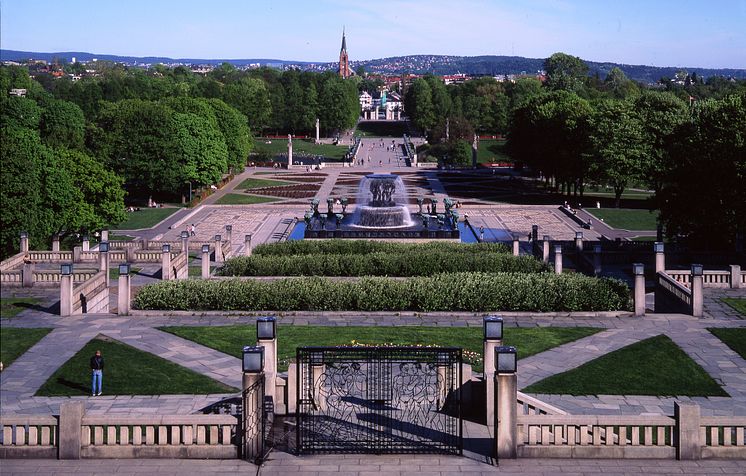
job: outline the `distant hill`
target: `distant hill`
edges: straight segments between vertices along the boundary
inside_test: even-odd
[[[363,66],[367,72],[390,74],[412,73],[416,74],[431,73],[438,75],[462,73],[472,75],[532,74],[542,69],[543,59],[508,56],[458,56],[436,55],[412,55],[368,60],[352,61],[352,68]],[[0,50],[0,61],[17,61],[31,58],[49,61],[56,59],[69,62],[74,56],[78,61],[87,62],[95,59],[119,62],[132,65],[153,64],[207,64],[214,65],[226,62],[238,66],[252,64],[294,66],[319,70],[338,68],[336,63],[299,61],[260,58],[246,59],[211,59],[189,58],[143,57],[97,54],[82,52],[58,52],[52,53]],[[660,67],[641,65],[632,65],[609,62],[595,62],[587,61],[591,76],[597,72],[603,79],[613,67],[618,67],[631,79],[645,83],[654,83],[662,77],[672,77],[679,71],[684,70],[690,73],[696,72],[699,77],[722,76],[746,80],[746,69],[724,68],[717,69],[690,67]]]

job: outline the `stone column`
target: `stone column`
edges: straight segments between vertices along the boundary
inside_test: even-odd
[[[701,272],[699,273],[692,272],[691,278],[692,306],[692,316],[697,317],[703,317],[703,277]],[[700,265],[692,265],[693,271],[696,266],[702,266]]]
[[[315,123],[315,127],[316,137],[315,142],[318,143],[320,142],[320,123],[318,118],[317,118]]]
[[[72,315],[73,291],[73,274],[68,275],[62,274],[60,278],[60,317],[66,317]]]
[[[633,264],[634,276],[634,315],[638,317],[645,315],[645,286],[644,265],[637,263]]]
[[[676,458],[679,460],[699,460],[701,457],[701,447],[704,442],[700,442],[700,408],[698,404],[674,402],[674,417],[676,422],[674,428],[673,443],[676,449]]]
[[[583,232],[576,232],[575,237],[575,244],[576,248],[579,252],[583,250]]]
[[[210,273],[210,257],[209,246],[206,251],[204,246],[201,255],[201,279],[209,279]],[[215,253],[217,257],[218,251],[216,248]]]
[[[297,402],[297,376],[298,368],[297,364],[293,362],[294,363],[289,363],[288,367],[287,392],[287,414],[291,415],[295,414],[296,410]]]
[[[89,238],[86,234],[82,239],[82,251],[85,252],[90,251],[90,243]]]
[[[22,270],[22,287],[27,288],[33,287],[34,281],[34,271],[35,267],[34,263],[24,263]]]
[[[80,246],[74,246],[73,251],[73,262],[76,263],[80,263],[82,260],[82,247]]]
[[[181,242],[182,248],[181,252],[187,254],[188,256],[189,246],[188,248],[189,241],[189,237],[188,233],[182,233],[181,238]]]
[[[550,236],[548,235],[544,235],[543,237],[542,248],[542,260],[543,262],[548,264],[549,263],[550,241]]]
[[[661,242],[654,242],[655,262],[655,271],[657,275],[657,273],[665,271],[665,259],[664,244]]]
[[[599,276],[602,271],[602,250],[600,244],[594,244],[593,247],[593,256],[594,276]]]
[[[730,281],[730,288],[736,289],[741,287],[741,265],[730,265],[730,272],[731,276]]]
[[[534,224],[535,225],[532,225],[531,238],[534,243],[538,241],[538,225]]]
[[[512,252],[513,256],[519,256],[520,252],[520,248],[519,239],[516,235],[513,236],[512,247]]]
[[[23,253],[28,253],[29,251],[29,243],[28,236],[27,232],[21,232],[20,237],[20,252]]]
[[[170,245],[165,243],[162,247],[162,255],[161,259],[162,265],[162,280],[170,280],[175,278],[171,276],[171,258]]]
[[[265,350],[264,361],[265,385],[265,395],[274,397],[276,384],[277,372],[277,338],[273,339],[262,339],[257,341],[257,346],[263,346]]]
[[[131,290],[131,274],[122,275],[120,274],[118,281],[118,310],[117,314],[125,316],[129,315],[130,310]]]
[[[375,114],[373,118],[373,120],[378,120],[379,116],[379,109],[378,105],[375,109]]]
[[[72,460],[81,458],[82,428],[82,421],[85,411],[84,401],[71,401],[69,402],[64,402],[60,404],[60,412],[58,424],[58,458],[62,460]]]
[[[108,251],[99,251],[99,271],[105,271],[106,286],[108,287],[110,284],[110,279],[109,270],[110,260]]]
[[[222,264],[224,261],[223,256],[221,235],[215,235],[215,260],[216,264]]]
[[[246,234],[245,236],[244,255],[247,256],[251,256],[252,254],[252,243],[251,245],[252,235],[250,234]]]
[[[496,410],[497,420],[497,425],[495,433],[496,437],[496,454],[498,459],[512,459],[517,458],[517,373],[510,373],[508,374],[496,374],[494,378],[495,382],[497,398]]]
[[[225,225],[226,235],[226,241],[230,244],[232,244],[232,225],[228,224],[229,225]]]
[[[475,133],[474,136],[472,146],[472,168],[477,168],[478,158],[478,137]]]
[[[561,274],[563,269],[562,249],[562,245],[555,245],[554,266],[556,274]]]
[[[101,241],[109,241],[109,230],[102,230],[101,233]]]
[[[491,428],[494,427],[495,405],[495,379],[494,377],[496,369],[495,354],[495,348],[502,345],[502,340],[485,340],[483,344],[483,361],[485,389],[486,417],[487,426]]]
[[[60,237],[58,234],[54,234],[52,238],[52,251],[55,252],[59,252],[60,250]]]
[[[288,156],[287,169],[291,169],[293,165],[293,152],[292,137],[289,133],[288,136]]]

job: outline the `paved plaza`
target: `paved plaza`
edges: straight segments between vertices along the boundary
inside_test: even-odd
[[[205,312],[140,312],[126,318],[110,314],[90,314],[61,318],[52,309],[60,294],[57,289],[24,291],[7,287],[1,295],[31,295],[41,299],[41,305],[1,322],[3,327],[49,327],[54,329],[0,374],[0,406],[3,414],[57,414],[62,401],[83,400],[88,414],[191,414],[236,395],[166,395],[158,396],[38,397],[33,395],[55,370],[95,337],[105,336],[159,356],[230,386],[241,387],[241,364],[239,359],[156,329],[160,326],[219,326],[254,323],[257,317],[231,313]],[[664,397],[538,395],[543,400],[572,414],[672,414],[674,400],[695,402],[701,406],[703,415],[746,415],[746,361],[707,331],[708,327],[746,327],[746,320],[719,300],[723,296],[746,297],[746,290],[706,290],[704,318],[675,314],[650,314],[639,319],[627,313],[503,313],[507,327],[586,326],[604,329],[598,333],[519,361],[519,388],[576,367],[605,354],[655,335],[666,334],[721,385],[731,397]],[[716,474],[744,472],[740,462],[716,461],[699,462],[615,460],[598,461],[541,459],[495,462],[486,457],[370,456],[329,456],[297,457],[279,450],[272,453],[259,474],[475,474],[500,473],[543,474],[565,472],[576,474],[620,473]],[[271,204],[244,206],[218,206],[213,203],[258,171],[249,169],[193,210],[181,210],[152,229],[129,231],[133,236],[174,240],[184,228],[194,222],[198,240],[208,240],[224,232],[224,224],[233,224],[234,252],[243,252],[243,234],[253,234],[253,244],[285,240],[294,218],[303,216],[309,199],[285,198]],[[130,474],[146,472],[192,474],[255,473],[256,467],[241,461],[138,460],[24,461],[2,460],[0,466],[1,474]],[[472,200],[459,211],[476,226],[485,226],[487,241],[505,240],[514,232],[525,241],[532,224],[539,224],[539,232],[560,240],[573,239],[579,227],[558,212],[556,205],[503,205]],[[352,196],[361,175],[372,172],[402,173],[413,211],[416,197],[444,197],[444,189],[435,171],[412,172],[402,167],[396,151],[370,147],[372,166],[330,169],[319,175],[316,195],[324,208],[326,197]],[[278,324],[347,326],[366,325],[482,326],[482,315],[466,313],[403,313],[293,312],[278,315]],[[310,177],[307,170],[261,174],[257,178],[276,178],[292,182]],[[151,281],[156,267],[147,267],[134,281],[135,287]],[[490,437],[485,427],[468,426],[475,441]],[[597,239],[605,228],[585,232],[587,238]],[[111,299],[113,310],[116,299],[114,280]],[[386,153],[394,159],[389,165]]]

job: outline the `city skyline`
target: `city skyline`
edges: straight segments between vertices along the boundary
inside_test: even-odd
[[[717,8],[705,11],[695,2],[655,2],[651,5],[636,0],[617,5],[576,0],[532,0],[518,5],[480,0],[465,0],[457,6],[442,1],[390,0],[356,6],[337,0],[320,1],[311,7],[300,2],[266,3],[221,2],[211,9],[203,2],[147,2],[137,0],[123,4],[77,0],[65,2],[4,0],[0,5],[0,41],[3,49],[44,52],[83,51],[98,54],[216,59],[267,58],[295,61],[332,62],[338,59],[342,28],[346,27],[350,61],[399,56],[425,54],[465,56],[502,55],[544,58],[559,50],[588,60],[659,66],[681,66],[711,68],[746,68],[746,34],[740,25],[746,24],[746,0],[718,1]]]

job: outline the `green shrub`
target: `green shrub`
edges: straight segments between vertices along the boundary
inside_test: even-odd
[[[508,254],[496,253],[457,253],[438,251],[421,251],[417,250],[407,253],[376,252],[365,254],[326,254],[285,256],[279,255],[257,255],[249,257],[237,257],[228,260],[220,271],[222,276],[400,276],[407,277],[459,272],[514,272],[533,273],[549,271],[547,266],[529,256],[517,257]]]
[[[143,287],[134,299],[135,309],[181,310],[310,311],[468,311],[475,312],[498,311],[581,311],[628,310],[630,306],[629,290],[623,282],[611,279],[588,277],[576,274],[535,273],[531,274],[505,273],[451,273],[432,276],[403,279],[372,277],[342,281],[319,277],[290,278],[272,281],[241,280],[237,279],[165,281]]]
[[[366,254],[378,252],[397,253],[408,253],[413,251],[432,252],[473,253],[509,253],[509,249],[506,245],[499,243],[487,243],[469,244],[450,242],[402,243],[395,242],[360,240],[298,240],[278,243],[262,244],[256,247],[253,252],[256,255],[300,255],[341,254],[347,255],[356,254]]]

